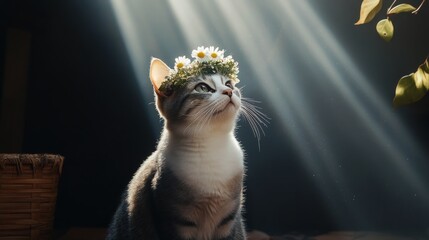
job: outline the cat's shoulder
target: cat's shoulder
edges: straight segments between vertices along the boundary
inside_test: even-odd
[[[141,191],[142,188],[150,188],[152,182],[154,177],[156,174],[159,167],[159,164],[157,160],[158,153],[156,151],[145,160],[143,162],[135,173],[132,179],[129,184],[128,188],[128,192],[134,192]]]

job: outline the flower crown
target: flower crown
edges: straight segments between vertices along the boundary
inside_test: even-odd
[[[175,58],[175,62],[174,69],[170,69],[170,74],[166,76],[166,80],[162,83],[159,89],[161,91],[166,92],[172,91],[184,85],[190,78],[205,74],[214,74],[218,73],[227,77],[235,83],[240,82],[237,75],[239,71],[237,62],[233,59],[231,55],[224,57],[224,50],[219,50],[219,48],[214,48],[213,46],[207,47],[200,46],[195,50],[193,50],[191,56],[195,59],[192,61],[185,56]]]

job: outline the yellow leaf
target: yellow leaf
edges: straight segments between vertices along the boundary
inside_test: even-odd
[[[355,23],[355,25],[359,25],[367,23],[371,21],[380,10],[382,6],[382,0],[363,0],[363,1],[361,5],[360,16],[359,20]]]
[[[395,96],[393,102],[394,106],[399,106],[409,104],[417,101],[421,99],[426,93],[426,89],[422,88],[418,88],[416,85],[415,79],[415,75],[413,72],[412,74],[402,77],[399,81],[395,91]]]
[[[388,15],[401,13],[404,12],[412,12],[416,10],[416,8],[409,4],[399,4],[388,11]]]
[[[402,77],[399,81],[395,91],[395,96],[393,102],[394,106],[399,106],[412,103],[417,101],[424,97],[429,90],[429,63],[427,58],[424,63],[420,65],[416,72],[406,76]]]
[[[390,19],[384,19],[380,21],[379,21],[377,25],[376,24],[376,29],[381,38],[388,42],[392,39],[394,31],[394,27],[392,21],[391,23]]]
[[[422,64],[419,67],[415,73],[416,85],[417,86],[423,87],[427,90],[429,91],[429,63],[427,58],[426,61]]]

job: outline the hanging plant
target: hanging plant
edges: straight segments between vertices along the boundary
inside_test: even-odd
[[[425,96],[429,90],[429,70],[428,57],[418,68],[416,72],[412,73],[401,78],[398,83],[395,92],[395,96],[393,100],[393,106],[400,106],[416,102]],[[393,15],[403,13],[408,13],[417,14],[425,2],[427,0],[423,0],[417,8],[409,4],[405,3],[395,5],[397,0],[394,0],[388,9],[387,8],[386,18],[380,20],[376,25],[376,30],[380,37],[387,42],[391,41],[394,35],[394,25],[390,18]],[[363,0],[361,6],[359,19],[354,25],[360,25],[368,23],[378,14],[382,7],[383,1],[381,0]]]

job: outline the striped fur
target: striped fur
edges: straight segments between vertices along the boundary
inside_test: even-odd
[[[179,240],[245,240],[245,233],[241,213],[242,209],[244,168],[243,163],[243,152],[234,135],[235,124],[241,108],[241,97],[239,89],[229,85],[228,79],[220,75],[201,76],[190,80],[185,86],[166,96],[157,91],[160,80],[155,78],[162,75],[152,71],[169,72],[164,69],[151,69],[151,79],[157,94],[157,109],[165,121],[165,126],[156,150],[141,166],[132,179],[109,228],[108,239]],[[197,91],[199,84],[206,84],[211,92]]]

